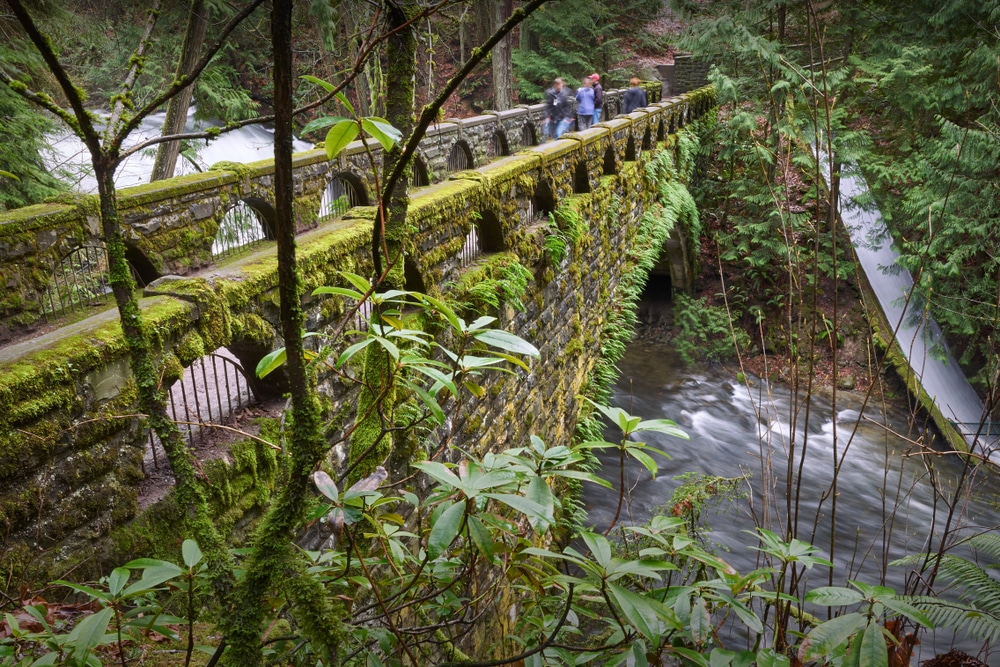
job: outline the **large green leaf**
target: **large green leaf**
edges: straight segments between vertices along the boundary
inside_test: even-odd
[[[72,649],[74,658],[79,661],[86,661],[86,657],[98,646],[104,643],[105,634],[113,614],[113,608],[107,607],[100,611],[85,618],[77,623],[67,638],[66,642]]]
[[[196,541],[192,539],[185,539],[182,544],[182,557],[184,562],[187,567],[192,568],[196,566],[201,560],[203,555]]]
[[[335,124],[349,119],[341,116],[326,116],[315,119],[302,128],[299,135],[306,135],[312,132],[329,127]]]
[[[845,606],[857,604],[864,600],[864,596],[856,590],[842,587],[819,587],[807,592],[805,598],[807,601],[821,606]]]
[[[548,529],[551,522],[549,518],[550,514],[551,508],[547,508],[532,500],[516,494],[508,494],[491,493],[483,495],[495,499],[524,514],[534,530],[542,532]]]
[[[607,539],[602,535],[587,531],[582,533],[581,537],[592,554],[595,560],[602,568],[607,569],[611,563],[612,552],[610,544]]]
[[[360,129],[356,122],[348,119],[333,125],[327,133],[325,141],[325,147],[327,156],[329,160],[333,160],[340,152],[358,136]]]
[[[865,626],[867,619],[865,615],[855,612],[833,618],[815,627],[808,634],[808,644],[804,653],[803,658],[820,658],[833,652],[836,648],[846,644],[849,637]]]
[[[661,636],[660,614],[658,612],[658,607],[663,607],[658,602],[633,592],[617,584],[611,583],[608,587],[608,591],[625,618],[636,630],[651,641],[658,644]]]
[[[858,667],[888,667],[888,652],[886,648],[886,639],[883,634],[881,626],[873,622],[868,625],[860,639],[861,644],[858,656]],[[857,637],[854,641],[860,641]]]
[[[547,524],[551,524],[555,521],[554,514],[555,501],[551,490],[546,481],[540,477],[533,477],[530,481],[525,491],[525,496],[541,507],[543,515]]]
[[[883,597],[878,600],[888,608],[901,615],[928,628],[933,628],[935,623],[922,611],[916,607],[895,597]]]
[[[650,431],[662,433],[687,440],[691,438],[686,432],[679,428],[675,422],[667,419],[642,420],[634,429],[635,432],[646,431]]]
[[[334,480],[325,471],[319,470],[313,473],[314,483],[319,491],[327,498],[335,502],[339,502],[339,490]]]
[[[319,86],[328,92],[333,92],[337,89],[334,85],[324,80],[314,76],[310,75],[302,75],[301,78],[307,81]]]
[[[516,335],[500,329],[487,330],[477,331],[473,336],[478,340],[486,344],[509,352],[539,358],[540,354],[539,350],[534,346]]]
[[[263,378],[284,364],[286,360],[286,349],[281,347],[264,356],[258,363],[255,372],[258,378]]]
[[[455,539],[460,531],[466,507],[465,501],[450,504],[438,517],[431,529],[428,541],[428,553],[432,559],[445,551]]]
[[[365,297],[364,293],[346,288],[330,286],[322,286],[313,290],[312,294],[313,296],[324,295],[334,295],[345,296],[360,301]]]
[[[396,128],[384,119],[377,117],[366,117],[361,120],[363,129],[371,136],[377,140],[385,151],[389,151],[402,137],[401,131]]]

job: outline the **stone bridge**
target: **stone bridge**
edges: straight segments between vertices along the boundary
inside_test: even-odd
[[[527,377],[496,380],[456,426],[458,445],[475,436],[478,447],[511,445],[536,432],[548,442],[564,442],[572,435],[578,412],[576,400],[599,356],[604,328],[622,276],[636,269],[641,219],[655,199],[644,166],[657,151],[678,151],[677,131],[714,108],[714,91],[706,87],[660,101],[660,84],[649,84],[652,106],[618,117],[622,91],[607,91],[609,121],[538,145],[544,109],[539,105],[438,124],[421,144],[411,195],[405,269],[407,287],[447,297],[467,314],[490,309],[504,326],[536,344],[542,354]],[[119,557],[158,549],[136,524],[140,483],[156,450],[134,409],[136,396],[116,311],[106,303],[96,203],[92,195],[0,214],[0,273],[5,289],[0,299],[0,359],[0,572],[56,576],[86,561]],[[222,423],[242,402],[283,393],[280,372],[260,382],[236,367],[251,368],[278,344],[277,265],[270,236],[273,163],[264,161],[247,165],[219,164],[207,172],[119,191],[119,200],[129,238],[130,261],[145,290],[141,303],[163,360],[164,380],[179,422]],[[294,156],[299,265],[308,295],[317,286],[343,284],[339,271],[370,275],[371,164],[358,142],[331,164],[320,149]],[[274,451],[260,444],[225,454],[205,467],[220,520],[231,529],[261,497],[254,489],[274,467]],[[305,297],[309,330],[336,330],[352,306],[341,297]],[[675,229],[670,267],[675,289],[690,286],[691,261],[684,252],[685,238]],[[544,250],[547,235],[570,237],[568,257],[556,263]],[[521,295],[503,294],[502,281],[519,271],[527,285]],[[329,378],[322,387],[334,406],[350,401]],[[574,211],[580,226],[574,234],[563,234],[561,211]],[[200,374],[212,391],[174,391]],[[155,508],[161,521],[173,521],[169,499]]]

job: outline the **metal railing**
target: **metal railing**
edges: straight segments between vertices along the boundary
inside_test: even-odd
[[[255,208],[246,202],[240,201],[231,207],[224,215],[221,221],[212,246],[212,256],[217,259],[229,256],[256,246],[269,237],[266,225],[262,217]]]
[[[474,168],[473,160],[470,152],[467,146],[463,142],[459,141],[452,146],[447,163],[449,171],[459,171]]]
[[[460,253],[460,265],[463,269],[468,266],[483,254],[479,236],[478,223],[473,223],[472,227],[466,238],[466,240]]]
[[[43,300],[43,312],[50,321],[76,311],[93,306],[105,305],[112,301],[112,294],[109,278],[109,264],[106,248],[102,245],[83,245],[71,251],[54,270]]]
[[[243,408],[258,402],[246,372],[235,357],[224,348],[220,349],[193,362],[184,372],[181,378],[170,387],[167,404],[168,415],[186,435],[189,445],[194,445],[196,440],[203,442],[212,425],[228,424],[234,414]],[[159,466],[157,448],[160,444],[159,439],[151,429],[148,438],[155,466]]]
[[[342,176],[337,176],[330,181],[325,190],[322,198],[318,215],[320,219],[339,217],[355,206],[366,205],[365,198],[355,185]]]

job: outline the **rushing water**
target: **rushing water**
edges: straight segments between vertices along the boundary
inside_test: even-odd
[[[897,264],[898,253],[878,209],[873,206],[860,206],[855,201],[868,197],[868,187],[857,165],[844,165],[840,186],[841,217],[851,236],[857,258],[875,292],[886,319],[895,330],[898,343],[927,394],[937,405],[946,419],[954,423],[973,449],[1000,463],[996,429],[988,420],[983,403],[971,385],[951,352],[938,324],[931,318],[915,292],[911,274]]]
[[[666,506],[679,483],[674,477],[690,471],[729,477],[746,476],[747,499],[705,514],[710,527],[709,542],[741,573],[759,566],[753,530],[755,523],[750,507],[758,518],[767,515],[770,528],[783,533],[787,461],[794,442],[795,469],[802,460],[798,487],[799,535],[830,555],[831,534],[835,534],[834,585],[844,585],[849,578],[880,584],[880,573],[885,571],[885,584],[902,592],[905,570],[884,565],[906,554],[925,551],[931,531],[940,535],[945,509],[934,505],[935,494],[913,440],[922,435],[908,426],[908,413],[898,406],[871,401],[864,411],[858,395],[838,392],[835,411],[830,395],[812,397],[808,425],[800,402],[798,420],[790,419],[794,399],[786,388],[755,380],[750,388],[737,382],[733,372],[712,365],[686,368],[667,343],[640,340],[633,343],[619,366],[622,372],[612,402],[638,417],[674,419],[690,436],[689,442],[656,433],[642,434],[642,439],[670,453],[669,461],[657,456],[660,471],[655,480],[640,464],[628,464],[629,501],[622,519],[639,523]],[[593,486],[584,492],[591,522],[603,530],[614,516],[618,497]],[[965,508],[968,529],[996,527],[997,516],[984,499],[973,499]],[[924,636],[912,664],[954,646],[950,631]],[[954,457],[934,456],[940,488],[952,489],[962,468]],[[843,456],[834,527],[831,500],[820,501],[831,485],[834,456]],[[617,484],[618,466],[617,454],[602,454],[603,475]],[[828,568],[815,568],[810,575],[810,586],[827,585]],[[954,645],[975,655],[979,644],[960,641]]]
[[[184,157],[178,157],[176,176],[203,171],[216,162],[225,161],[246,163],[273,158],[273,127],[259,125],[251,125],[227,132],[212,140],[193,140],[196,156],[193,163]],[[50,152],[45,161],[51,170],[66,174],[77,192],[92,193],[97,191],[97,182],[93,175],[89,155],[82,141],[68,130],[50,135],[48,141]],[[136,153],[125,160],[116,172],[115,181],[118,189],[148,183],[155,158],[156,146]],[[127,148],[160,135],[165,115],[161,112],[147,117],[123,144]],[[190,132],[200,128],[219,125],[218,123],[194,120],[195,108],[190,108],[185,132]],[[294,140],[293,151],[303,151],[313,147],[309,142]]]

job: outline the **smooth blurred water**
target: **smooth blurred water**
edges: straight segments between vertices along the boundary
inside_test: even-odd
[[[197,168],[183,157],[179,156],[175,176],[203,171],[216,162],[225,161],[244,163],[273,158],[273,128],[260,125],[251,125],[224,133],[214,140],[198,140],[194,142],[197,152]],[[50,153],[45,157],[49,170],[67,173],[78,192],[93,193],[97,191],[97,182],[93,176],[89,155],[82,141],[67,130],[49,136]],[[156,147],[152,146],[127,158],[116,172],[116,187],[121,188],[148,183],[154,162]],[[146,118],[123,144],[127,148],[160,135],[166,113],[157,113]],[[218,125],[212,122],[195,121],[193,107],[189,110],[186,131]],[[294,151],[310,150],[313,144],[296,139],[293,146]]]
[[[835,411],[829,394],[811,398],[808,424],[803,403],[794,401],[788,389],[756,380],[750,388],[736,382],[734,374],[719,367],[686,367],[667,343],[640,340],[633,343],[619,366],[622,372],[612,402],[638,417],[674,419],[692,438],[687,441],[655,433],[646,433],[640,438],[670,453],[670,460],[654,455],[660,466],[655,481],[641,464],[627,464],[629,496],[623,522],[642,522],[658,511],[668,513],[671,496],[680,483],[674,477],[691,471],[728,477],[749,476],[743,486],[749,499],[704,514],[711,529],[709,541],[740,573],[759,567],[756,537],[747,533],[766,519],[768,528],[784,532],[789,452],[793,452],[793,480],[798,497],[799,538],[817,545],[829,557],[833,536],[834,585],[845,585],[848,578],[884,584],[902,591],[906,571],[901,567],[887,567],[887,563],[906,554],[925,551],[943,528],[944,509],[940,501],[935,508],[935,493],[920,456],[903,457],[921,451],[913,441],[921,436],[921,430],[911,427],[904,407],[873,401],[863,410],[858,395],[838,392]],[[617,494],[586,484],[585,498],[591,522],[602,531],[615,515]],[[995,528],[1000,520],[986,498],[976,497],[963,506],[966,531]],[[954,489],[962,466],[954,457],[933,457],[940,490]],[[952,648],[951,632],[925,635],[912,664]],[[617,484],[619,471],[617,454],[602,453],[602,475]],[[835,457],[841,460],[835,522],[831,500],[823,496],[830,490]],[[809,575],[808,586],[827,585],[828,568],[815,568]],[[975,655],[979,644],[965,641],[954,644]]]
[[[928,396],[934,401],[941,412],[966,438],[971,450],[1000,463],[1000,442],[982,402],[954,357],[939,327],[916,292],[910,273],[897,264],[898,253],[878,209],[872,205],[862,206],[857,202],[868,198],[868,187],[857,165],[844,165],[841,169],[840,196],[841,218],[851,237],[857,258],[878,300],[886,319],[894,330],[899,346]]]

